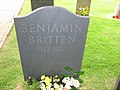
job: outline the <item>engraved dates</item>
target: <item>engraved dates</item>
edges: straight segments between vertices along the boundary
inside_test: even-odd
[[[43,54],[47,54],[48,53],[52,55],[61,53],[62,52],[66,52],[68,50],[64,47],[37,47],[37,52],[43,55]]]

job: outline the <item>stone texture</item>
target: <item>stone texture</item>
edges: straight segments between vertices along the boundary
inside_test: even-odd
[[[60,75],[64,73],[69,73],[64,70],[65,65],[66,66],[73,68],[75,71],[79,71],[81,66],[84,49],[86,38],[88,27],[89,21],[89,17],[85,17],[74,14],[61,7],[54,7],[51,6],[47,7],[43,7],[36,10],[29,14],[29,15],[21,17],[16,17],[15,20],[15,24],[18,42],[20,53],[23,70],[25,79],[29,77],[29,76],[33,76],[37,78],[38,79],[40,75],[44,74],[49,75]]]
[[[54,6],[54,0],[31,0],[31,3],[32,11],[40,7],[45,6]]]

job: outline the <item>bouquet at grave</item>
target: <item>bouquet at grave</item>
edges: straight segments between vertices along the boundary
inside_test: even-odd
[[[83,81],[83,80],[79,78],[79,75],[81,75],[85,73],[82,71],[76,72],[72,69],[69,67],[65,67],[65,71],[66,70],[70,72],[70,74],[63,74],[60,78],[58,75],[52,76],[54,77],[45,75],[40,76],[40,80],[38,81],[35,79],[31,80],[33,79],[30,77],[29,78],[27,81],[28,84],[31,85],[35,85],[34,83],[38,82],[37,83],[36,85],[37,85],[38,86],[33,86],[33,87],[37,87],[33,89],[40,90],[79,90],[82,85]]]
[[[89,14],[89,10],[88,6],[83,7],[85,6],[79,6],[79,8],[77,8],[76,13],[77,14],[81,15],[82,16],[88,16]]]

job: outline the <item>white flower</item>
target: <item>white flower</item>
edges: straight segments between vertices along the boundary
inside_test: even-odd
[[[66,84],[66,83],[70,81],[70,77],[66,77],[61,81]]]
[[[66,83],[67,85],[72,86],[72,82],[70,81]]]
[[[75,80],[72,76],[71,78],[71,81]]]
[[[79,10],[82,10],[82,8],[79,8]]]
[[[59,88],[59,85],[56,83],[54,83],[54,88]]]
[[[54,90],[54,88],[50,88],[50,90]]]
[[[68,83],[67,85],[66,83],[65,88],[71,89],[70,85]]]
[[[63,90],[63,88],[58,88],[58,90]]]
[[[40,89],[45,90],[46,90],[44,83],[41,82],[40,85]]]
[[[85,8],[82,9],[85,10]]]
[[[77,88],[81,85],[80,84],[78,80],[74,80],[73,82],[73,86]]]
[[[52,87],[52,83],[51,82],[48,86],[50,89]]]
[[[72,89],[72,86],[74,86],[75,88],[78,88],[80,86],[80,84],[78,80],[72,77],[66,77],[62,80],[62,83],[59,83],[60,82],[60,78],[58,78],[58,76],[56,76],[52,78],[52,77],[49,77],[47,76],[45,77],[44,75],[41,77],[42,80],[38,82],[40,83],[40,88],[41,90],[69,90]],[[64,83],[64,85],[62,83]],[[66,85],[64,86],[64,85]]]
[[[75,85],[74,84],[74,80],[75,80],[72,76],[71,79],[71,86]]]
[[[60,83],[59,88],[58,90],[63,90],[63,85],[61,84]]]

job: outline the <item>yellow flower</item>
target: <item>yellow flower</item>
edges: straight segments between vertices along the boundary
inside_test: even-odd
[[[57,88],[55,89],[59,88],[59,85],[57,83],[54,83],[54,88]]]
[[[50,82],[53,80],[47,76],[48,77],[45,77],[44,83],[45,81],[46,85],[50,85]]]
[[[57,81],[58,83],[60,80],[60,78],[58,78]]]
[[[42,75],[41,78],[41,80],[44,80],[45,79],[45,75]]]
[[[55,78],[58,78],[58,75],[55,75]]]
[[[52,76],[49,78],[52,79]]]
[[[46,90],[48,87],[49,86],[46,86]]]

